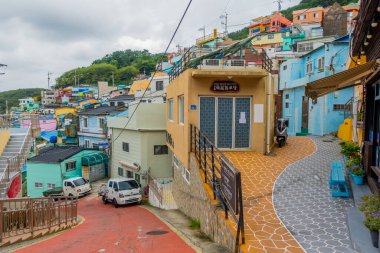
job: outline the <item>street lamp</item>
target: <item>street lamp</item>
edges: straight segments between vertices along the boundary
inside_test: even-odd
[[[205,26],[202,27],[197,30],[199,31],[203,31],[203,39],[205,40],[206,35],[205,34]]]

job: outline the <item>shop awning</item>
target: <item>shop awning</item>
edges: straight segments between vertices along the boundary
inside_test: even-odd
[[[87,155],[83,157],[82,158],[82,165],[85,166],[91,166],[104,163],[107,163],[109,158],[107,154],[103,153],[94,153]]]
[[[333,92],[342,89],[354,86],[356,82],[372,73],[375,70],[376,64],[375,60],[367,63],[338,73],[315,81],[306,84],[305,91],[306,96],[311,97],[309,98],[315,99],[319,97]]]

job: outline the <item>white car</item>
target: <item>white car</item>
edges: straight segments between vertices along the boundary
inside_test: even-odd
[[[110,179],[107,184],[105,192],[103,190],[102,199],[105,205],[110,201],[116,208],[120,205],[125,204],[136,203],[140,204],[142,197],[140,191],[140,184],[135,180],[131,178],[119,178],[115,179]]]
[[[63,192],[64,196],[70,196],[79,197],[87,194],[91,192],[91,187],[88,180],[87,180],[82,177],[73,177],[75,178],[70,178],[63,181]]]

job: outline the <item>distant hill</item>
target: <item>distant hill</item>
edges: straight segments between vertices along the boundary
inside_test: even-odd
[[[106,81],[110,83],[114,80],[115,84],[128,84],[132,82],[133,77],[140,73],[150,73],[154,71],[157,63],[161,60],[162,54],[153,54],[146,50],[140,51],[127,49],[123,51],[116,51],[101,58],[94,61],[90,66],[73,69],[66,72],[56,79],[56,88],[61,88],[75,85],[75,74],[78,82],[81,84],[93,84],[98,82],[96,81]]]
[[[20,89],[1,92],[0,93],[0,114],[4,114],[6,110],[6,100],[8,100],[8,108],[10,109],[11,107],[18,106],[19,102],[18,99],[29,97],[33,97],[37,96],[39,99],[41,96],[41,91],[45,89],[37,88],[28,88],[26,89]]]
[[[281,11],[282,14],[287,18],[292,21],[293,17],[292,15],[293,11],[317,7],[319,6],[324,7],[332,6],[335,2],[339,2],[338,3],[343,6],[351,3],[355,3],[359,2],[356,0],[302,0],[299,4],[289,8]],[[248,30],[247,28],[243,28],[243,29],[233,32],[229,34],[229,38],[233,39],[234,40],[240,40],[248,37]],[[254,18],[256,17],[252,17],[252,19]]]

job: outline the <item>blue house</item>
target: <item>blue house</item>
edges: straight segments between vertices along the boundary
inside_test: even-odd
[[[349,36],[345,36],[327,43],[304,55],[300,58],[287,60],[280,65],[280,88],[283,92],[283,117],[289,119],[289,126],[288,131],[290,135],[304,135],[309,133],[315,135],[323,135],[338,131],[339,125],[343,122],[345,105],[350,98],[353,97],[354,91],[353,87],[348,88],[320,97],[316,100],[312,100],[305,96],[305,84],[334,74],[346,70],[346,62],[349,52]]]
[[[108,137],[107,124],[106,120],[108,116],[111,116],[122,112],[126,110],[126,107],[121,107],[102,105],[95,108],[88,109],[78,113],[79,116],[80,130],[78,133],[79,145],[80,147],[89,148],[100,149],[104,150],[108,149],[109,144]]]

